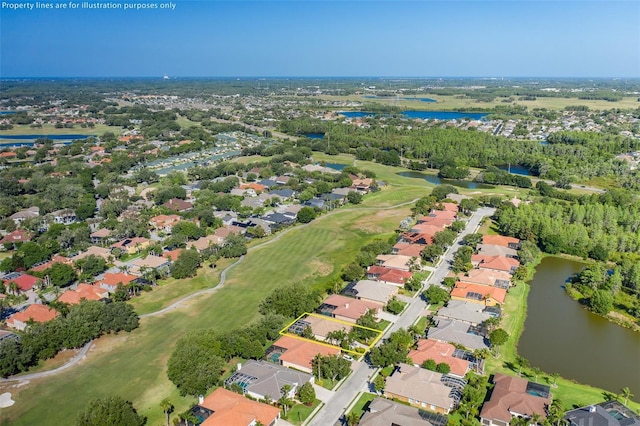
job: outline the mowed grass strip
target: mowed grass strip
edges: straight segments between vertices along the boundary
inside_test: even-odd
[[[0,424],[31,425],[51,425],[72,424],[78,412],[82,410],[90,399],[102,395],[117,394],[133,402],[136,408],[147,417],[150,425],[162,424],[164,417],[159,405],[162,398],[169,398],[176,406],[176,413],[182,412],[195,402],[194,398],[179,397],[176,387],[166,378],[166,364],[177,340],[191,330],[211,327],[222,330],[236,329],[248,324],[259,316],[257,308],[261,300],[275,289],[290,283],[301,281],[311,284],[329,274],[337,274],[344,265],[353,260],[358,248],[380,235],[359,230],[351,226],[366,216],[371,216],[371,222],[382,221],[374,225],[390,233],[397,225],[396,218],[374,217],[371,211],[345,210],[323,217],[306,227],[292,230],[273,243],[261,247],[249,253],[242,262],[229,272],[225,286],[215,293],[203,295],[185,303],[183,307],[158,316],[142,319],[140,328],[130,333],[100,338],[85,361],[60,375],[35,381],[26,386],[5,390],[12,392],[16,404],[0,411]]]

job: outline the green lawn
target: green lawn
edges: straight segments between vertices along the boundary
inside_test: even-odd
[[[84,362],[56,377],[34,381],[18,389],[10,389],[17,404],[0,412],[0,422],[19,425],[36,424],[69,424],[90,399],[97,396],[114,393],[132,401],[138,410],[149,418],[149,425],[161,424],[163,415],[159,405],[162,398],[170,398],[179,413],[185,410],[196,400],[179,396],[176,387],[166,378],[166,364],[176,340],[190,330],[213,327],[221,329],[235,329],[243,326],[258,318],[257,308],[260,301],[274,289],[292,283],[301,281],[313,284],[339,272],[344,265],[351,261],[361,246],[378,237],[378,232],[391,233],[407,211],[390,210],[379,216],[373,211],[359,210],[345,210],[317,219],[305,228],[297,227],[273,243],[252,250],[241,264],[229,272],[226,285],[214,294],[202,295],[163,315],[142,319],[140,328],[131,333],[100,338]],[[194,282],[179,281],[154,290],[133,301],[142,312],[169,304],[178,294],[173,292],[174,285],[185,284],[197,288],[206,277],[205,273]]]
[[[291,408],[287,414],[286,420],[291,423],[297,425],[301,425],[313,411],[321,402],[320,400],[316,399],[312,406],[307,406],[302,404],[298,404]]]
[[[375,394],[367,393],[363,393],[348,414],[353,412],[357,413],[359,417],[363,417],[362,416],[368,407],[369,403],[374,400],[377,396]]]

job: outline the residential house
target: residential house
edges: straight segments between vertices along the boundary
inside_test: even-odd
[[[410,272],[396,269],[392,269],[377,265],[373,265],[368,268],[367,273],[367,278],[371,280],[375,280],[398,286],[403,287],[406,281],[410,279],[414,275]]]
[[[337,294],[333,294],[326,298],[318,309],[319,313],[338,319],[349,322],[355,323],[359,318],[370,310],[373,312],[376,317],[383,306],[381,303],[371,302],[352,298]]]
[[[395,255],[379,255],[376,257],[377,263],[380,266],[391,269],[395,269],[405,271],[410,271],[413,261],[413,260],[410,256]]]
[[[180,222],[182,219],[182,217],[174,214],[168,215],[161,214],[153,217],[150,220],[150,224],[155,230],[164,232],[167,234],[171,234],[173,226]]]
[[[314,379],[312,375],[284,367],[265,361],[248,360],[245,364],[238,364],[238,369],[223,383],[227,388],[235,384],[239,385],[244,393],[256,399],[264,399],[269,398],[273,401],[277,401],[282,395],[281,390],[286,384],[291,388],[287,397],[293,398],[300,387],[308,382],[313,383]]]
[[[471,283],[497,287],[507,289],[511,286],[511,274],[505,271],[501,271],[492,269],[473,269],[464,274],[458,274],[458,280]]]
[[[275,182],[279,185],[287,185],[289,182],[291,178],[290,176],[283,175],[275,178]]]
[[[427,246],[423,244],[414,244],[400,241],[393,246],[392,250],[392,254],[413,257],[420,258],[422,250]]]
[[[13,314],[6,321],[6,326],[20,331],[24,331],[28,325],[29,321],[40,322],[46,322],[52,320],[60,314],[56,310],[47,306],[39,304],[30,304],[24,311]]]
[[[195,248],[199,253],[213,246],[221,246],[224,242],[224,238],[218,236],[214,234],[203,237],[201,237],[197,240],[188,242],[186,246],[187,249]]]
[[[520,240],[516,238],[498,235],[484,235],[482,239],[482,244],[488,244],[497,245],[510,248],[515,250],[519,250],[520,246]]]
[[[160,274],[169,273],[170,260],[165,257],[163,257],[152,255],[147,255],[144,259],[140,258],[130,261],[130,272],[135,275],[142,276],[145,270],[153,270]]]
[[[92,255],[103,258],[105,261],[109,262],[113,257],[109,249],[96,246],[89,246],[86,251],[77,255],[72,257],[71,260],[76,263],[77,261],[85,258]]]
[[[133,237],[124,239],[111,245],[112,250],[117,249],[130,255],[134,254],[141,251],[150,245],[150,241],[146,238],[142,237]]]
[[[271,179],[263,179],[259,181],[258,184],[263,186],[269,189],[278,185],[276,181]]]
[[[22,243],[27,242],[32,240],[33,234],[26,230],[22,229],[18,229],[11,232],[6,235],[0,240],[0,244],[7,245],[14,245],[17,243]]]
[[[513,417],[519,417],[530,418],[535,414],[539,415],[541,420],[546,419],[546,409],[551,403],[549,387],[537,383],[531,382],[523,378],[496,373],[492,379],[494,387],[488,399],[484,404],[480,414],[481,424],[484,426],[508,426]]]
[[[65,291],[57,300],[59,302],[66,303],[72,305],[79,304],[83,300],[92,301],[98,301],[107,299],[109,294],[106,290],[84,283],[80,283],[76,289],[70,289]]]
[[[315,339],[333,344],[338,342],[328,341],[327,338],[331,332],[343,331],[348,333],[354,328],[341,322],[336,321],[322,315],[311,314],[295,322],[288,330],[291,333],[301,335],[307,326],[310,328],[313,334]]]
[[[296,220],[296,216],[292,217],[292,216],[279,213],[272,213],[261,218],[261,219],[269,223],[272,231],[273,232],[281,228],[293,224]]]
[[[28,219],[34,218],[39,216],[40,210],[38,206],[34,206],[29,208],[19,211],[13,214],[9,218],[18,226],[24,221]]]
[[[162,256],[166,258],[171,262],[175,262],[178,258],[183,249],[179,248],[177,249],[163,252]]]
[[[419,409],[411,407],[391,401],[387,399],[378,397],[369,403],[367,411],[361,418],[358,424],[360,426],[402,425],[403,426],[434,426],[431,422],[426,419],[434,415],[426,416],[421,414]],[[446,424],[443,418],[443,422],[438,424]]]
[[[343,293],[361,300],[376,303],[380,303],[386,305],[389,301],[391,299],[398,294],[399,290],[398,286],[379,281],[367,280],[361,280],[354,284],[348,286]]]
[[[403,363],[400,363],[389,377],[387,377],[384,392],[385,397],[393,399],[394,398],[413,406],[441,414],[447,414],[455,407],[456,403],[455,399],[450,395],[453,389],[443,383],[443,375],[437,372],[428,370]]]
[[[50,213],[54,223],[68,225],[75,223],[77,219],[75,211],[71,209],[61,209]]]
[[[361,178],[355,177],[357,178],[352,179],[353,182],[350,188],[360,193],[365,194],[371,191],[371,190],[374,185],[374,179],[370,178]]]
[[[450,300],[446,306],[440,308],[437,313],[438,317],[466,322],[472,325],[477,325],[481,324],[488,319],[495,315],[487,311],[487,307],[477,303],[474,303],[461,300]]]
[[[24,292],[28,291],[35,287],[42,280],[39,278],[28,274],[20,273],[11,273],[3,278],[4,285],[8,290],[10,283],[14,282],[17,284],[19,291]]]
[[[126,273],[105,273],[103,278],[94,283],[94,286],[99,287],[106,290],[110,293],[114,293],[116,291],[119,284],[126,286],[132,282],[137,280],[139,278],[137,276]]]
[[[295,191],[291,189],[287,188],[285,188],[281,189],[271,190],[270,193],[271,195],[279,197],[282,201],[287,201],[293,198],[295,194]]]
[[[39,263],[31,267],[30,270],[32,272],[41,272],[45,271],[57,263],[70,264],[72,263],[71,260],[63,256],[57,254],[52,257],[51,260],[44,262]]]
[[[618,401],[613,400],[594,405],[587,406],[568,411],[564,416],[564,420],[568,422],[570,426],[640,426],[640,416]]]
[[[487,256],[480,254],[475,254],[477,255],[472,255],[471,260],[472,263],[475,267],[483,269],[490,269],[498,271],[505,271],[511,274],[513,274],[520,265],[519,261],[513,258],[506,257],[502,256]]]
[[[518,255],[518,251],[509,247],[499,245],[491,244],[479,244],[477,248],[478,254],[486,256],[500,256],[512,258],[517,259]]]
[[[198,426],[254,426],[259,423],[266,426],[275,426],[280,416],[280,409],[271,405],[251,400],[241,395],[220,387],[205,398],[201,398],[198,405],[194,406],[188,411],[200,420]]]
[[[464,282],[458,281],[451,292],[451,299],[471,302],[481,304],[487,306],[503,305],[505,300],[507,291],[502,288]]]
[[[268,189],[267,186],[262,185],[258,183],[252,182],[250,183],[245,183],[240,185],[240,189],[244,190],[246,194],[248,194],[251,196],[257,196],[258,193],[261,193]]]
[[[101,228],[90,234],[91,242],[93,244],[102,244],[108,241],[111,234],[110,230],[105,228]]]
[[[193,207],[193,204],[189,202],[177,198],[173,198],[163,204],[163,206],[171,210],[182,212],[190,211]]]
[[[339,348],[325,345],[306,340],[300,339],[285,335],[279,338],[269,349],[266,354],[267,359],[286,367],[294,368],[308,373],[312,373],[312,360],[319,354],[323,356],[339,355],[341,351]]]
[[[451,343],[456,345],[460,345],[472,350],[490,349],[489,341],[482,335],[477,332],[477,328],[461,321],[445,318],[435,317],[435,326],[427,329],[427,338]]]
[[[450,367],[450,375],[460,377],[464,377],[469,370],[471,365],[469,361],[453,356],[456,350],[455,346],[449,343],[430,339],[422,339],[418,341],[417,349],[411,350],[408,356],[413,362],[415,366],[420,366],[429,359],[433,360],[436,364],[445,363]]]

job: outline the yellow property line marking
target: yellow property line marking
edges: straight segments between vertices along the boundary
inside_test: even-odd
[[[357,324],[314,313],[303,313],[298,317],[279,331],[279,335],[288,336],[300,340],[305,341],[340,350],[340,351],[359,356],[366,354],[380,339],[383,335],[383,331],[367,327],[361,326]],[[348,349],[340,348],[342,347],[316,340],[308,339],[294,333],[289,333],[288,330],[291,326],[303,318],[308,316],[312,316],[317,318],[342,324],[375,332],[377,335],[370,345],[367,346],[367,350],[364,352],[360,352]]]

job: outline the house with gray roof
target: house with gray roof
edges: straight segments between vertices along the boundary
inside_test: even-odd
[[[461,321],[473,325],[480,324],[492,316],[484,310],[485,307],[479,304],[458,300],[450,300],[447,305],[448,306],[443,307],[438,311],[437,316],[448,319]]]
[[[260,361],[250,360],[243,365],[239,364],[237,371],[228,378],[225,382],[226,387],[236,384],[241,387],[244,393],[256,399],[264,399],[268,396],[271,400],[276,401],[281,397],[281,390],[285,385],[289,385],[291,389],[289,397],[293,397],[297,391],[299,387],[308,382],[314,383],[314,379],[312,375],[299,371],[280,366],[266,361]]]
[[[596,405],[586,406],[566,412],[564,419],[569,422],[570,426],[640,426],[640,416],[618,401],[607,401]]]
[[[433,339],[460,345],[472,350],[490,349],[490,345],[489,340],[477,333],[472,325],[458,320],[443,318],[439,317],[435,317],[436,326],[432,327],[427,330],[427,338]]]
[[[427,419],[434,416],[433,414],[424,412],[418,409],[401,404],[382,398],[377,398],[370,402],[367,411],[360,420],[359,426],[399,425],[406,426],[434,426]]]
[[[360,280],[352,286],[348,286],[347,289],[348,294],[358,299],[368,301],[381,303],[386,305],[392,297],[398,294],[399,288],[400,287],[379,281],[367,280]]]
[[[270,191],[269,193],[275,196],[278,196],[280,199],[285,200],[291,199],[295,194],[295,191],[291,189],[287,188],[282,188],[284,189],[278,189]]]

